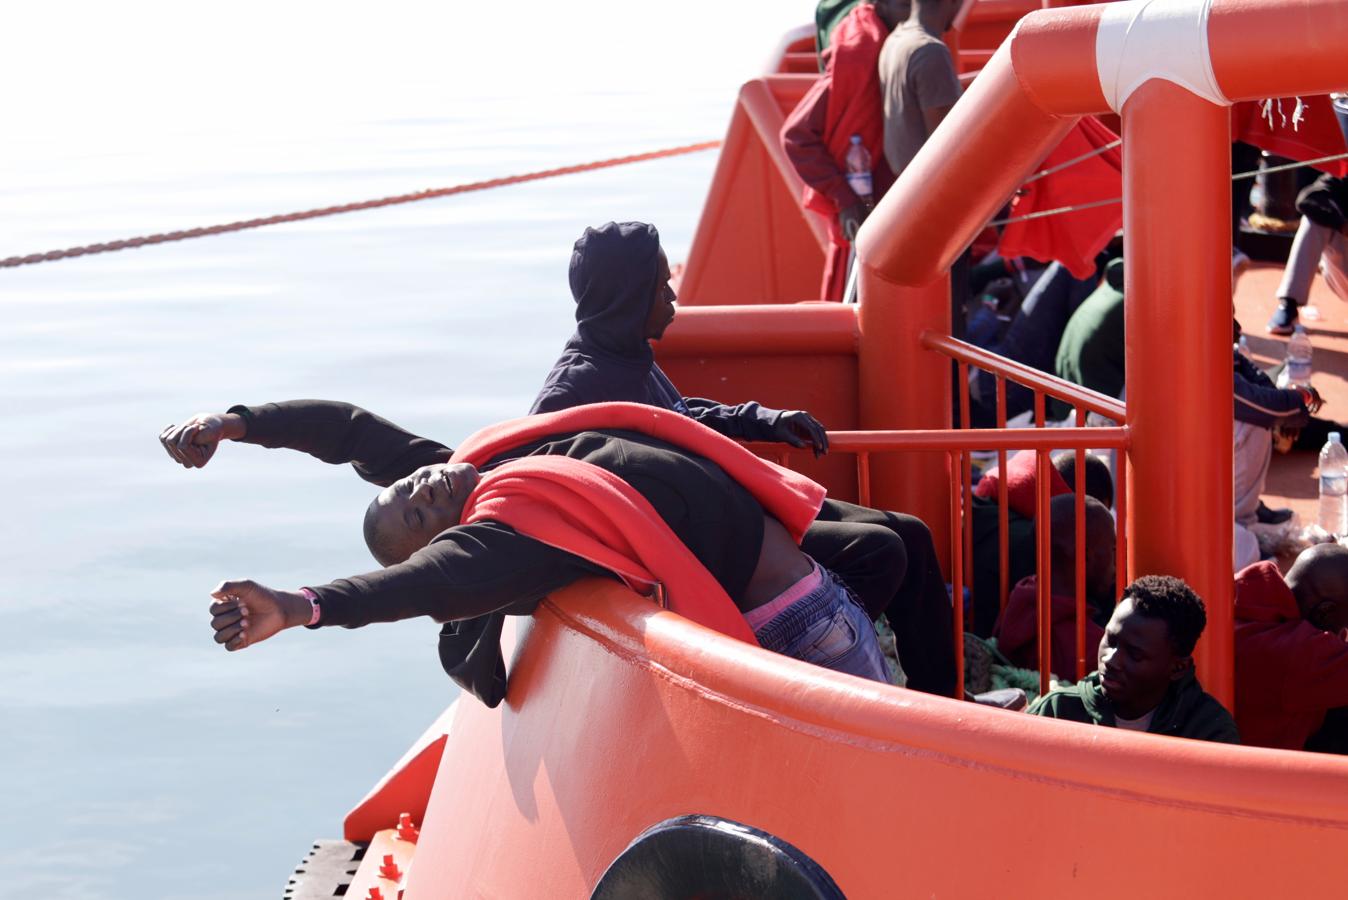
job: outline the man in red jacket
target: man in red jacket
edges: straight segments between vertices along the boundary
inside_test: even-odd
[[[1050,579],[1051,626],[1050,671],[1061,678],[1075,681],[1077,677],[1076,610],[1076,496],[1069,493],[1053,497],[1049,507],[1051,560]],[[1114,605],[1116,540],[1113,520],[1107,508],[1092,496],[1084,497],[1085,524],[1087,616],[1084,648],[1088,671]],[[1011,592],[994,633],[1000,650],[1016,666],[1038,669],[1037,575],[1031,575],[1018,582]]]
[[[883,154],[883,109],[877,63],[884,41],[896,25],[909,17],[910,0],[869,0],[854,7],[833,30],[830,44],[824,54],[824,72],[783,123],[780,137],[785,152],[805,184],[802,206],[825,217],[829,231],[830,245],[821,291],[822,299],[841,300],[846,283],[848,247],[869,210],[895,180]],[[859,135],[872,160],[872,197],[860,199],[848,184],[845,159],[852,135]]]
[[[1321,544],[1304,551],[1283,578],[1273,563],[1265,561],[1249,566],[1236,575],[1235,623],[1236,713],[1239,730],[1247,744],[1302,750],[1325,723],[1327,713],[1348,706],[1348,646],[1343,637],[1348,625],[1348,549],[1334,544]]]

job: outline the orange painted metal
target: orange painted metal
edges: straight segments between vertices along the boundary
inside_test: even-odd
[[[997,486],[998,498],[999,593],[999,607],[1004,610],[1009,596],[1009,521],[1008,478],[999,478]],[[1006,378],[999,374],[996,377],[996,424],[999,429],[1006,429]],[[1005,447],[999,447],[997,452],[999,472],[1005,473],[1007,469],[1007,452]]]
[[[950,516],[951,594],[953,609],[953,632],[956,672],[956,697],[962,699],[965,695],[965,682],[963,641],[964,629],[963,625],[964,613],[963,591],[965,582],[964,575],[964,546],[963,537],[966,532],[964,517],[964,509],[959,492],[951,491],[949,495],[950,501]],[[952,451],[947,454],[947,468],[953,479],[962,466],[962,453]]]
[[[1052,663],[1051,647],[1052,604],[1051,581],[1052,577],[1050,488],[1051,484],[1049,450],[1040,448],[1036,452],[1036,590],[1038,665],[1040,684],[1040,694],[1048,693]],[[1043,401],[1040,394],[1036,399]]]
[[[755,400],[775,408],[808,410],[830,430],[853,430],[860,426],[857,398],[859,324],[855,306],[820,302],[789,305],[705,306],[681,308],[662,340],[654,344],[657,361],[686,396],[710,397],[727,404]],[[850,460],[834,453],[817,460],[809,455],[797,456],[797,468],[828,486],[834,497],[848,501],[858,499],[857,473]]]
[[[963,508],[967,512],[972,508],[972,452],[962,450],[958,475]],[[960,406],[960,423],[962,428],[970,428],[969,368],[968,363],[960,362],[957,367],[957,382],[959,386]],[[963,540],[963,575],[965,584],[972,585],[973,552],[972,547],[972,523],[970,519],[962,528]]]
[[[1209,621],[1196,655],[1200,682],[1229,709],[1234,701],[1233,674],[1232,488],[1233,419],[1226,398],[1231,395],[1230,110],[1204,101],[1168,81],[1154,80],[1142,85],[1123,109],[1125,153],[1124,210],[1128,252],[1125,263],[1126,386],[1131,437],[1130,455],[1136,500],[1130,521],[1135,567],[1140,573],[1181,575],[1205,601]],[[1185,141],[1172,139],[1178,122],[1184,123]]]
[[[450,737],[407,885],[406,900],[453,897],[586,897],[605,869],[643,829],[673,816],[702,812],[753,825],[787,840],[821,865],[848,897],[939,896],[1137,897],[1138,877],[1171,893],[1240,897],[1331,897],[1342,883],[1332,860],[1348,845],[1348,763],[1341,758],[1180,740],[1030,717],[863,681],[733,641],[663,611],[606,579],[580,581],[542,605],[510,666],[510,692],[497,709],[466,703]],[[1052,823],[1052,840],[1038,827],[1007,828],[1008,811],[1033,810],[1036,822]]]
[[[377,831],[396,825],[400,813],[409,813],[416,822],[424,817],[431,790],[445,746],[445,736],[451,728],[458,702],[450,705],[413,746],[345,817],[343,833],[347,841],[369,841]]]
[[[920,336],[922,347],[937,351],[959,362],[966,363],[1063,401],[1074,406],[1120,421],[1125,419],[1125,405],[1119,400],[1048,374],[1039,370],[943,334],[927,331]],[[1001,414],[1004,418],[1004,386],[1002,386],[1003,397]]]
[[[921,287],[940,277],[1039,163],[1072,127],[1073,119],[1052,116],[1030,102],[1011,67],[1009,46],[1004,44],[864,223],[856,240],[859,261],[895,285]],[[949,335],[949,327],[931,329]]]
[[[1080,428],[1068,427],[1047,429],[1025,428],[991,429],[886,430],[847,432],[829,432],[830,452],[848,453],[917,452],[928,451],[975,450],[998,446],[1007,450],[1040,449],[1044,450],[1085,448],[1126,449],[1129,445],[1129,429],[1125,426]],[[750,445],[764,448],[772,445]],[[942,491],[943,500],[949,493]]]
[[[662,363],[669,358],[726,355],[754,356],[791,354],[808,355],[856,355],[860,340],[860,329],[855,306],[829,302],[815,302],[787,305],[696,306],[679,311],[662,339],[653,345]]]
[[[828,237],[822,220],[800,208],[803,184],[781,147],[778,133],[787,115],[815,79],[813,75],[773,75],[748,81],[741,90],[695,236],[689,252],[680,289],[680,302],[683,306],[790,302],[817,299]]]
[[[387,900],[395,900],[401,896],[399,892],[407,885],[420,841],[407,841],[400,836],[397,828],[387,828],[379,831],[369,838],[370,844],[344,895],[351,898],[383,897]]]
[[[1076,647],[1076,668],[1074,680],[1081,680],[1093,666],[1087,669],[1086,644],[1086,536],[1085,497],[1086,450],[1078,448],[1075,453],[1075,508],[1074,513],[1075,529],[1074,568]],[[1086,427],[1086,414],[1084,409],[1077,408],[1075,422],[1077,427]]]
[[[950,332],[949,277],[941,277],[921,288],[902,287],[882,278],[876,270],[859,261],[859,321],[862,341],[858,352],[859,423],[864,430],[948,429],[951,418],[951,370],[949,360],[923,350],[918,337],[925,331]],[[900,461],[890,456],[873,460],[871,478],[872,498],[881,508],[898,509],[923,519],[936,535],[949,532],[949,495],[954,485],[943,452]],[[937,547],[945,572],[950,573],[947,551],[939,541]]]

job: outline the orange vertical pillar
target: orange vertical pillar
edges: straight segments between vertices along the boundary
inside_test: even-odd
[[[1230,109],[1210,103],[1169,82],[1154,78],[1136,90],[1123,108],[1127,404],[1131,438],[1131,544],[1134,574],[1173,574],[1184,578],[1206,602],[1207,627],[1197,652],[1198,674],[1205,688],[1230,708],[1233,700],[1232,456],[1233,452],[1230,235]]]
[[[888,282],[859,259],[859,420],[861,429],[939,429],[951,426],[951,363],[946,357],[922,348],[919,338],[924,330],[950,334],[950,282],[948,274],[919,289]],[[871,459],[871,505],[919,516],[931,530],[944,569],[949,577],[950,496],[953,488],[945,452],[872,454]]]

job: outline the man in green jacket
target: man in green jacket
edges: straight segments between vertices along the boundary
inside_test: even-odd
[[[1061,378],[1113,397],[1119,397],[1124,389],[1124,264],[1122,258],[1110,261],[1099,286],[1072,314],[1062,334],[1055,361],[1055,372]],[[1071,411],[1067,405],[1055,399],[1051,403],[1050,415],[1062,419]]]
[[[1097,725],[1209,741],[1240,743],[1232,715],[1214,698],[1203,691],[1194,673],[1192,651],[1207,622],[1203,603],[1184,581],[1170,576],[1142,576],[1127,587],[1108,624],[1098,652],[1098,669],[1074,687],[1057,689],[1038,699],[1028,711],[1032,714]]]

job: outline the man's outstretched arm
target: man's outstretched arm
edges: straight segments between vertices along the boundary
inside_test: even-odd
[[[569,553],[544,544],[492,520],[451,528],[402,564],[304,589],[312,592],[321,614],[314,621],[311,600],[300,590],[280,591],[247,579],[225,581],[212,592],[212,623],[216,641],[232,651],[256,644],[285,629],[300,626],[340,626],[348,628],[425,616],[440,622],[468,619],[496,612],[529,615],[544,596],[584,576],[606,571]]]
[[[171,458],[190,469],[208,464],[221,440],[233,440],[273,448],[295,449],[332,464],[351,463],[360,477],[383,487],[425,465],[448,462],[453,451],[439,442],[417,436],[368,411],[347,403],[319,400],[297,400],[253,406],[233,406],[228,412],[199,414],[160,433],[160,441]]]

